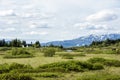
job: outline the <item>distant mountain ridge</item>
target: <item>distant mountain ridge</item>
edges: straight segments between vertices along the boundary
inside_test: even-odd
[[[58,41],[54,41],[46,43],[42,43],[42,45],[51,45],[49,44],[58,45],[56,46],[61,45],[65,47],[71,47],[80,46],[89,45],[94,41],[103,41],[107,39],[116,40],[116,39],[120,39],[120,34],[111,34],[97,35],[93,35],[95,34],[81,37],[74,39],[70,40]]]

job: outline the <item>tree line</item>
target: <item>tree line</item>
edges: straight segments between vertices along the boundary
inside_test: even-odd
[[[40,42],[39,41],[35,41],[35,43],[32,42],[28,44],[25,40],[15,39],[14,39],[10,41],[6,41],[5,39],[1,39],[3,40],[0,40],[0,47],[33,47],[38,48],[42,47]],[[63,46],[62,45],[58,46],[51,44],[50,45],[42,46],[45,47],[52,47],[61,48],[62,50]]]
[[[107,39],[104,41],[93,41],[90,46],[108,46],[116,44],[119,45],[120,43],[120,39],[114,40]]]
[[[10,41],[6,41],[5,39],[1,39],[3,40],[0,40],[0,47],[25,47],[30,46],[38,48],[42,46],[41,45],[39,41],[36,41],[33,45],[32,41],[30,44],[27,44],[25,40],[15,39],[14,39]]]

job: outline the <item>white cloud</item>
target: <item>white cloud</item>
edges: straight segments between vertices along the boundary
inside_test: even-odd
[[[50,28],[49,23],[48,23],[44,21],[38,22],[31,21],[29,22],[28,23],[29,28],[35,29],[40,28]]]
[[[20,13],[16,14],[20,17],[25,18],[29,18],[36,17],[37,14],[35,13],[26,13],[28,12],[24,13],[26,12],[22,13],[18,14]]]
[[[86,18],[87,21],[97,22],[108,21],[116,20],[118,17],[114,11],[110,10],[105,10],[101,11],[97,13],[91,15]]]
[[[0,10],[0,16],[15,16],[16,15],[12,9],[10,10]]]
[[[6,20],[7,24],[9,25],[18,24],[20,22],[16,20]]]
[[[97,24],[86,22],[84,23],[78,23],[73,26],[76,27],[81,30],[108,30],[112,28],[105,24]]]
[[[2,33],[1,36],[10,36],[15,37],[13,38],[19,37],[27,39],[42,39],[41,41],[47,41],[63,39],[69,39],[85,35],[102,31],[111,32],[109,31],[117,32],[115,31],[117,30],[120,31],[120,22],[119,24],[120,19],[118,18],[120,15],[120,10],[112,10],[120,7],[120,0],[19,0],[0,0],[0,29],[2,29],[0,32]],[[13,26],[16,30],[14,32],[14,29],[4,29],[7,28],[12,28]],[[74,25],[77,27],[73,27],[73,26],[76,22],[78,24]],[[7,31],[11,31],[9,35]],[[2,30],[5,30],[6,32],[2,32]],[[117,29],[115,30],[112,30],[112,28],[114,29]],[[86,20],[86,16],[88,16],[87,18]],[[48,35],[49,32],[49,37]]]
[[[5,31],[15,31],[15,28],[6,28]]]
[[[47,35],[49,33],[47,32],[42,32],[34,31],[30,31],[32,32],[27,32],[24,34],[31,35]]]
[[[31,23],[27,26],[29,26],[29,28],[37,28],[37,24],[35,23]]]
[[[1,32],[9,32],[17,30],[14,28],[6,28],[4,29],[0,29]]]

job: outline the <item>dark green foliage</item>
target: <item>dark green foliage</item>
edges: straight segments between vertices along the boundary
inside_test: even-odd
[[[64,72],[75,71],[75,72],[82,72],[86,70],[93,70],[95,69],[98,70],[102,68],[96,67],[96,68],[93,68],[93,64],[87,62],[80,62],[80,61],[66,61],[66,62],[57,62],[57,63],[46,64],[47,65],[39,66],[39,69],[53,70],[53,71],[61,72],[64,71]],[[61,71],[61,70],[63,70]],[[102,65],[101,66],[102,66]]]
[[[6,74],[1,74],[0,76],[0,80],[34,80],[31,76],[22,74],[16,73],[10,73]]]
[[[55,50],[52,48],[47,48],[49,49],[44,49],[44,51],[43,52],[45,57],[53,57],[55,54]]]
[[[88,61],[92,63],[102,63],[106,61],[106,59],[102,58],[90,58]]]
[[[107,66],[111,66],[120,67],[120,61],[118,60],[112,60],[101,58],[92,58],[88,60],[89,62],[94,63],[100,63]]]
[[[25,48],[27,45],[26,41],[22,41],[22,44]]]
[[[21,40],[17,39],[15,39],[11,41],[10,44],[12,47],[21,47],[22,45]]]
[[[1,40],[0,41],[0,47],[2,47],[6,46],[6,44],[5,39]]]
[[[41,47],[41,45],[39,41],[36,41],[34,45],[34,47],[39,48]]]
[[[31,41],[31,44],[27,44],[26,41],[23,40],[23,41],[19,39],[14,39],[10,41],[5,41],[5,39],[2,40],[0,40],[0,47],[22,47],[22,46],[26,47],[27,45],[32,47],[39,48],[41,47],[41,45],[39,41],[36,41],[33,45]]]
[[[91,45],[89,46],[100,46],[101,47],[106,46],[110,46],[111,45],[120,43],[120,39],[114,40],[107,39],[104,41],[93,41]]]
[[[42,74],[35,75],[35,77],[39,77],[50,78],[57,78],[61,75],[57,73],[40,73]]]
[[[22,45],[26,45],[26,41],[23,41],[22,43],[22,41],[18,39],[14,39],[10,41],[5,41],[5,39],[1,40],[0,41],[0,47],[21,47]]]
[[[26,69],[28,70],[29,69],[33,69],[30,65],[26,65],[17,63],[13,63],[9,65],[5,63],[6,64],[0,64],[0,73],[7,73],[13,70],[13,71],[18,70],[20,70],[23,69],[21,70]]]
[[[111,66],[120,67],[120,61],[116,60],[107,60],[103,63],[107,66]]]
[[[6,64],[0,64],[0,74],[3,73],[9,72],[9,65],[5,63]]]
[[[2,47],[1,46],[0,51],[8,51],[12,49],[13,48],[7,47]]]

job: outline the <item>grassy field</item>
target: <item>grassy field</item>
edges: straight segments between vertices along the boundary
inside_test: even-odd
[[[39,66],[43,66],[41,65],[48,64],[57,62],[72,61],[84,61],[82,62],[89,60],[91,58],[97,57],[107,59],[117,60],[120,61],[120,55],[116,54],[91,54],[85,53],[83,54],[85,55],[80,55],[84,53],[81,52],[71,52],[61,51],[57,51],[53,57],[44,57],[44,56],[41,50],[39,49],[29,48],[26,50],[30,52],[35,56],[31,58],[14,58],[10,59],[4,58],[5,54],[8,54],[9,52],[9,50],[5,51],[0,51],[0,64],[9,63],[7,64],[17,63],[24,64],[28,65],[28,64],[32,66],[33,68],[37,68]],[[120,73],[119,75],[120,71],[120,67],[114,67],[104,66],[104,69],[100,70],[87,70],[83,72],[77,72],[73,71],[67,72],[46,72],[48,71],[42,72],[34,72],[20,73],[22,74],[31,75],[36,80],[120,80]],[[73,59],[67,59],[61,57],[68,55],[73,57]],[[114,79],[109,79],[109,74],[111,77],[112,75]],[[100,79],[95,79],[98,78]],[[82,50],[84,50],[83,48]]]

